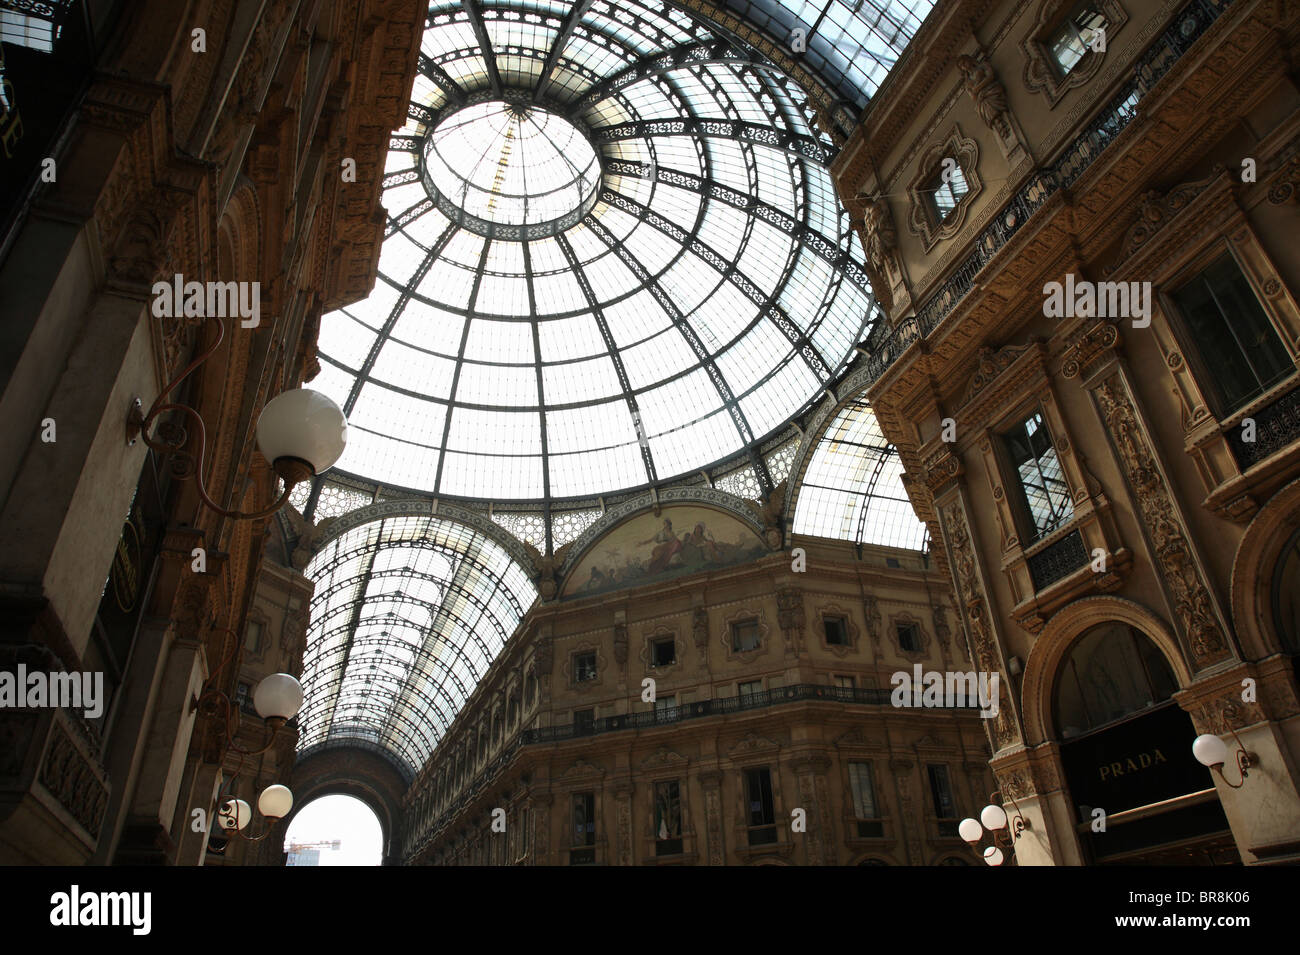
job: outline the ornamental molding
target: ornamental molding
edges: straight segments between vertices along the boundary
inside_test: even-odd
[[[1064,378],[1071,379],[1082,376],[1086,378],[1098,367],[1118,353],[1122,347],[1123,340],[1116,324],[1106,320],[1100,320],[1082,329],[1073,336],[1065,350],[1065,358],[1060,371]]]
[[[743,759],[758,754],[779,750],[781,746],[780,742],[750,732],[735,743],[727,750],[727,756],[732,759]]]
[[[1105,53],[1089,51],[1066,76],[1060,77],[1047,46],[1048,37],[1072,11],[1075,0],[1041,0],[1037,10],[1036,23],[1019,43],[1025,55],[1023,82],[1028,91],[1044,93],[1053,108],[1072,89],[1085,85],[1097,74],[1105,60]],[[1128,20],[1128,14],[1117,0],[1098,0],[1097,4],[1106,17],[1105,37],[1107,49],[1111,49],[1115,37]],[[1123,56],[1124,50],[1115,55]]]
[[[1189,643],[1197,668],[1204,668],[1230,655],[1230,648],[1198,560],[1148,439],[1129,395],[1127,386],[1118,371],[1092,391],[1131,489],[1178,622]]]
[[[946,139],[925,152],[907,189],[911,200],[908,221],[909,230],[921,239],[925,251],[929,253],[938,242],[956,235],[962,230],[974,200],[983,192],[983,182],[978,172],[979,148],[976,140],[963,136],[958,125],[954,124]],[[956,161],[968,188],[951,212],[940,222],[935,222],[924,192],[927,184],[945,158]]]
[[[1163,193],[1158,190],[1149,190],[1144,193],[1134,217],[1134,221],[1124,236],[1120,250],[1111,264],[1102,270],[1105,275],[1113,274],[1154,237],[1181,216],[1193,203],[1196,198],[1224,178],[1224,171],[1216,169],[1213,173],[1202,179],[1182,184]]]
[[[641,771],[684,768],[690,762],[689,758],[684,756],[676,751],[667,748],[661,747],[638,764]]]

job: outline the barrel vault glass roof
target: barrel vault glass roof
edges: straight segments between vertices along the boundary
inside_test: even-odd
[[[302,681],[305,701],[300,714],[299,752],[341,745],[367,747],[390,755],[409,774],[419,769],[537,596],[527,575],[496,542],[461,524],[428,516],[384,518],[346,531],[318,551],[305,572],[315,581]]]
[[[926,527],[916,516],[901,480],[904,469],[895,447],[887,442],[866,400],[852,400],[837,412],[815,447],[798,488],[793,528],[798,533],[915,550],[926,549]]]
[[[879,314],[860,262],[862,251],[826,169],[834,145],[815,129],[803,93],[781,73],[683,12],[656,0],[501,0],[495,3],[444,3],[431,6],[407,124],[392,137],[383,186],[389,221],[375,291],[364,301],[323,318],[317,387],[343,404],[353,428],[339,471],[394,487],[446,497],[515,502],[579,499],[659,484],[748,451],[764,486],[772,484],[757,449],[840,374]]]
[[[803,55],[804,63],[846,101],[860,108],[865,106],[892,69],[934,5],[933,0],[725,0],[726,6],[778,40],[792,40],[796,30],[802,29],[806,50]]]

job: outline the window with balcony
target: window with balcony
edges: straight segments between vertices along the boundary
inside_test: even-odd
[[[664,696],[657,696],[654,703],[654,712],[657,720],[670,721],[676,718],[677,712],[677,699],[675,695],[668,695]]]
[[[595,853],[596,833],[594,792],[584,792],[572,794],[572,841],[569,855],[571,865],[591,864],[595,862]]]
[[[752,698],[762,692],[762,681],[760,680],[740,682],[738,685],[738,696],[742,699]]]
[[[573,723],[575,735],[585,735],[589,734],[594,730],[594,709],[587,709],[575,710],[573,713]]]
[[[833,675],[833,685],[841,689],[851,690],[856,688],[856,684],[855,677],[851,675]]]
[[[748,804],[748,841],[750,846],[773,844],[777,841],[777,833],[775,825],[775,813],[770,772],[767,767],[746,770],[745,777],[746,792]]]
[[[678,855],[683,851],[680,788],[678,780],[655,782],[654,789],[654,798],[655,808],[654,829],[656,836],[656,856]]]
[[[958,831],[955,804],[947,765],[930,763],[927,768],[934,810],[937,819],[939,835],[945,837],[958,837]]]
[[[1016,478],[1013,501],[1019,505],[1020,518],[1024,525],[1022,536],[1026,544],[1040,539],[1070,521],[1073,516],[1073,505],[1058,454],[1041,411],[1036,410],[1003,436],[1003,444]]]
[[[850,787],[858,838],[878,838],[883,836],[883,823],[878,810],[871,764],[867,762],[850,762],[848,766]]]
[[[1208,382],[1211,401],[1217,417],[1222,418],[1262,394],[1294,371],[1295,366],[1271,321],[1259,302],[1248,280],[1230,254],[1225,254],[1171,294],[1179,317],[1186,342],[1192,346],[1194,366],[1201,381]]]

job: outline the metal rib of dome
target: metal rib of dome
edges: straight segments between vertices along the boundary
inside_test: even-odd
[[[352,428],[340,472],[438,496],[507,501],[576,499],[655,485],[747,452],[763,485],[772,483],[757,450],[762,441],[807,407],[845,366],[877,315],[855,236],[825,168],[834,146],[813,128],[802,92],[778,71],[681,11],[656,0],[507,0],[485,6],[469,1],[431,7],[407,124],[391,138],[383,196],[390,215],[375,291],[366,301],[322,319],[320,375],[313,384],[343,404]],[[598,160],[600,183],[591,191],[587,148]],[[457,137],[458,123],[479,122],[482,135]]]
[[[472,528],[439,517],[388,517],[349,529],[323,547],[305,570],[315,583],[303,670],[304,704],[300,712],[299,753],[334,746],[368,747],[390,755],[411,775],[422,765],[533,602],[537,594],[527,575],[500,545]]]

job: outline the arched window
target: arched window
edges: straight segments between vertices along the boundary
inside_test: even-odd
[[[1279,559],[1273,580],[1273,615],[1278,634],[1284,650],[1293,654],[1300,654],[1300,531],[1297,531],[1288,542]]]
[[[1159,650],[1144,633],[1126,624],[1113,622],[1099,625],[1085,632],[1071,648],[1059,673],[1055,695],[1056,724],[1060,738],[1067,739],[1111,723],[1168,699],[1177,688],[1173,673]]]

